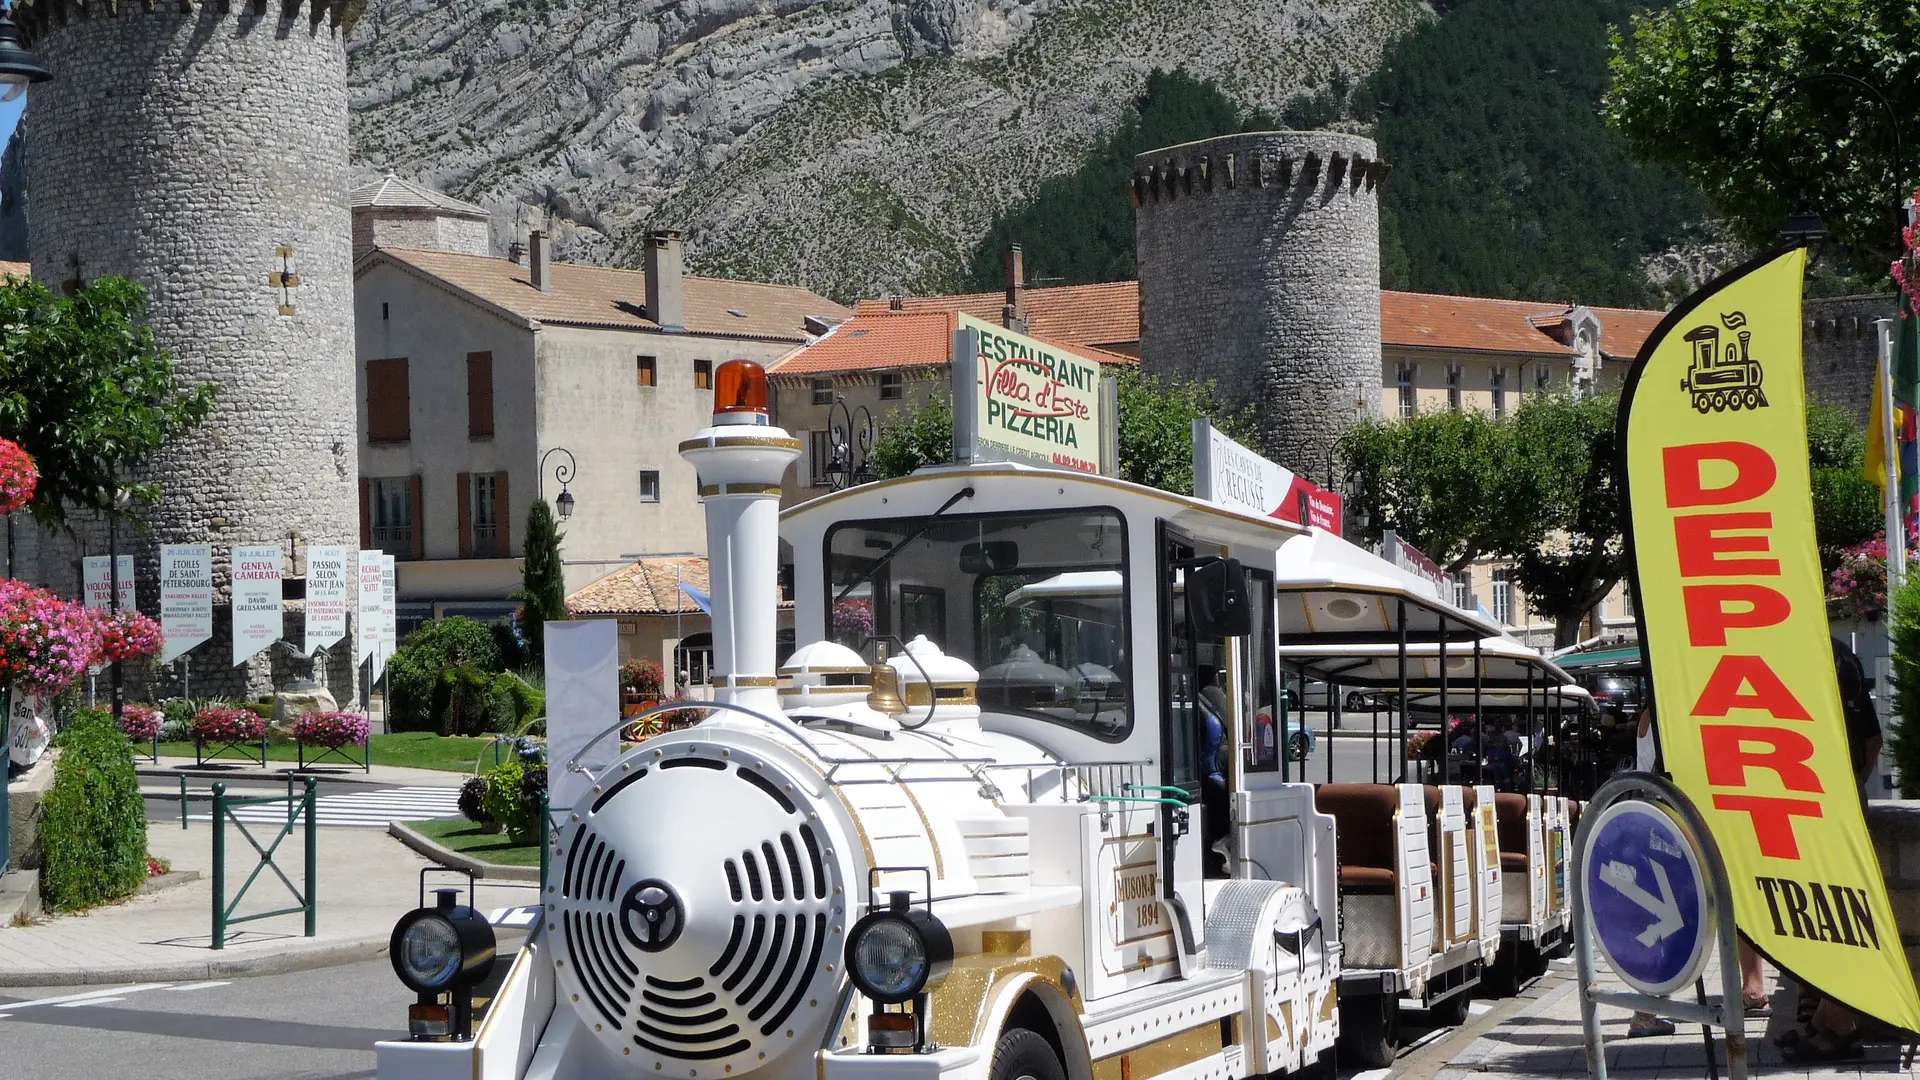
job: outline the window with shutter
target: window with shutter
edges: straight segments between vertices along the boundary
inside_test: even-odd
[[[493,360],[491,352],[469,352],[467,356],[468,396],[468,421],[470,438],[492,438],[495,430],[493,376],[492,368]]]
[[[712,386],[712,372],[713,368],[711,360],[695,359],[693,363],[694,375],[694,387],[698,390],[710,390]]]
[[[402,357],[367,361],[366,369],[367,407],[368,442],[407,442],[410,438],[410,405],[408,359]]]
[[[636,357],[636,382],[639,387],[648,388],[656,386],[657,382],[657,365],[656,356],[640,355]]]

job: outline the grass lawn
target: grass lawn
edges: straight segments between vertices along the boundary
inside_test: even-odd
[[[489,737],[441,737],[428,731],[374,735],[371,739],[371,759],[373,764],[471,773],[477,761],[483,758],[489,768],[493,763],[493,740]],[[268,755],[270,761],[297,761],[299,748],[290,742],[269,744]],[[193,742],[161,742],[161,756],[193,758],[195,752]],[[331,766],[345,766],[338,757],[328,756],[324,764]],[[357,760],[361,751],[356,746],[342,750]],[[229,755],[213,760],[238,763],[240,759]]]
[[[404,823],[410,828],[446,847],[467,856],[492,863],[517,866],[539,866],[540,852],[537,841],[514,845],[505,833],[489,834],[482,832],[480,826],[463,818],[453,818]]]

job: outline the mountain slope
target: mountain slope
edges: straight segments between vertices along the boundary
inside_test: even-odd
[[[1304,88],[1372,70],[1385,43],[1431,16],[1414,0],[1142,0],[651,0],[370,0],[349,44],[357,157],[368,168],[395,168],[494,209],[497,243],[531,222],[550,221],[565,255],[619,264],[637,261],[639,232],[648,225],[686,227],[698,270],[803,284],[840,299],[957,284],[969,251],[995,218],[1048,178],[1076,169],[1085,151],[1117,123],[1153,68],[1179,68],[1219,84],[1242,108],[1276,110]]]

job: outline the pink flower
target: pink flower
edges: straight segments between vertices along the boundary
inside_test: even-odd
[[[188,732],[191,738],[200,743],[234,743],[257,742],[264,736],[265,720],[251,710],[217,706],[203,709],[195,715],[188,725]]]
[[[294,740],[303,745],[336,749],[349,745],[365,745],[369,736],[369,723],[366,716],[352,712],[335,711],[304,714],[296,719],[293,729]]]
[[[153,619],[136,611],[124,611],[112,616],[103,610],[97,610],[101,640],[100,661],[108,662],[137,660],[157,655],[162,648],[163,636],[160,625]]]
[[[129,739],[137,743],[151,742],[158,736],[162,723],[162,715],[159,710],[147,705],[128,704],[123,706],[122,719],[122,731]]]
[[[17,444],[0,438],[0,514],[9,514],[22,508],[30,501],[37,487],[37,469],[31,456]]]
[[[78,678],[101,648],[99,621],[85,607],[64,601],[48,591],[12,579],[0,581],[0,683],[49,697],[57,693]]]

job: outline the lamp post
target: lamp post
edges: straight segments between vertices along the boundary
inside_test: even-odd
[[[852,410],[843,396],[836,395],[828,416],[831,457],[826,469],[831,488],[840,490],[876,479],[870,455],[875,435],[875,424],[871,413],[865,405]]]
[[[544,499],[544,482],[547,472],[547,462],[556,453],[564,456],[565,460],[553,466],[553,476],[563,487],[555,501],[555,507],[561,522],[571,518],[575,505],[575,500],[568,487],[576,472],[577,464],[570,450],[557,446],[550,449],[542,456],[539,472],[538,496]]]
[[[127,491],[116,488],[112,500],[114,509],[108,514],[109,578],[108,608],[110,616],[117,620],[120,610],[117,530],[119,519],[131,501]],[[124,714],[124,699],[122,665],[117,659],[111,663],[111,711],[116,728],[121,728]]]
[[[0,12],[0,87],[6,88],[0,95],[0,102],[14,101],[23,95],[30,84],[48,81],[53,77],[41,64],[36,54],[26,47],[20,29],[12,20],[9,11]]]
[[[1809,243],[1818,242],[1829,234],[1809,195],[1810,177],[1792,176],[1776,165],[1768,151],[1769,131],[1783,98],[1807,88],[1818,85],[1843,88],[1867,97],[1879,107],[1892,138],[1892,179],[1896,192],[1905,192],[1902,129],[1897,111],[1881,89],[1871,83],[1854,75],[1824,70],[1792,80],[1769,95],[1763,107],[1757,141],[1761,167],[1778,186],[1792,191],[1793,206],[1779,235],[1783,241],[1803,240]],[[1853,143],[1851,130],[1834,130],[1816,123],[1805,134],[1816,136],[1825,146],[1845,146]]]

